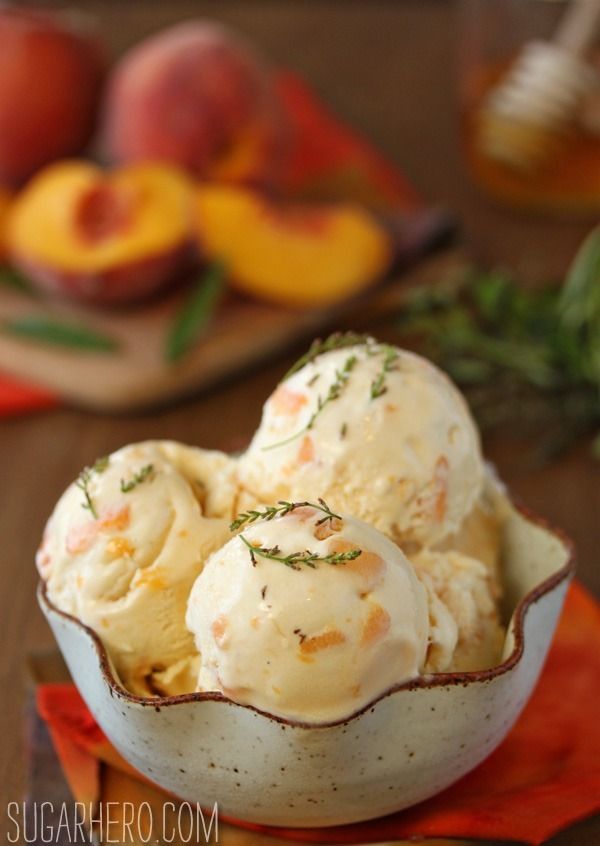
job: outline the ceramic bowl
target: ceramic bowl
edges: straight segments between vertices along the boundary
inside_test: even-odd
[[[281,719],[208,692],[145,700],[127,693],[117,680],[101,642],[92,631],[51,604],[41,584],[38,597],[73,678],[94,717],[123,757],[153,782],[182,799],[208,807],[217,802],[221,814],[257,823],[296,827],[347,824],[404,809],[439,792],[480,763],[498,746],[518,717],[532,691],[544,662],[574,567],[571,544],[562,535],[504,500],[503,561],[508,629],[501,665],[482,672],[436,674],[391,688],[359,712],[340,722],[315,726]]]

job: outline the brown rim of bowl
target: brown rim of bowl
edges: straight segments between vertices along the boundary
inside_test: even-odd
[[[333,721],[313,723],[281,717],[259,709],[251,705],[236,702],[217,692],[197,692],[172,696],[141,697],[126,690],[113,674],[106,649],[99,637],[92,629],[73,616],[57,608],[48,597],[44,580],[40,580],[38,588],[38,599],[52,612],[75,624],[92,639],[99,659],[101,672],[112,696],[116,694],[120,699],[159,711],[164,707],[193,702],[218,701],[254,712],[284,726],[307,729],[320,729],[346,725],[373,708],[383,699],[401,691],[482,683],[491,681],[509,671],[519,662],[524,650],[524,622],[526,613],[530,607],[564,581],[568,582],[575,572],[575,551],[573,542],[564,531],[554,526],[521,504],[510,499],[510,503],[527,521],[553,535],[566,549],[569,556],[565,565],[526,594],[518,603],[512,615],[515,645],[511,653],[501,664],[486,670],[429,674],[392,686],[358,710],[347,717]]]

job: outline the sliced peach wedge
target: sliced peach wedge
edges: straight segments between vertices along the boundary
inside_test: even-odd
[[[192,254],[191,221],[193,186],[188,177],[171,165],[141,164],[107,172],[87,162],[68,160],[45,168],[28,185],[15,201],[9,217],[7,236],[9,253],[15,265],[38,287],[47,291],[100,304],[125,303],[140,299],[173,280],[189,261]]]
[[[198,189],[196,225],[200,248],[205,257],[222,259],[228,269],[231,285],[241,292],[287,307],[325,307],[356,294],[374,283],[388,270],[393,256],[391,237],[368,211],[353,204],[341,203],[323,206],[277,205],[254,191],[230,186],[207,184]]]

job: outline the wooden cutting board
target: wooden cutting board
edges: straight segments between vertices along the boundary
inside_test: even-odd
[[[122,311],[102,311],[68,303],[38,299],[12,289],[0,290],[0,321],[37,314],[82,324],[114,338],[120,345],[118,352],[110,354],[69,350],[15,338],[0,332],[0,368],[10,374],[51,389],[75,404],[103,412],[125,412],[163,404],[173,399],[198,392],[233,374],[245,372],[303,339],[335,329],[341,323],[359,329],[398,308],[411,288],[422,283],[434,283],[465,266],[468,261],[461,249],[454,248],[422,259],[415,267],[397,276],[359,300],[328,311],[290,311],[247,300],[232,294],[223,301],[204,337],[189,353],[175,364],[167,363],[164,356],[165,339],[183,296],[181,292],[138,309]]]

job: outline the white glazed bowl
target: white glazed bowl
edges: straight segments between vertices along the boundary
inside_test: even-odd
[[[243,820],[280,826],[329,826],[365,820],[406,808],[443,790],[486,758],[505,737],[526,703],[541,671],[574,567],[571,544],[563,536],[505,500],[506,520],[503,532],[503,567],[509,623],[502,664],[488,671],[438,674],[393,687],[364,709],[343,721],[315,726],[280,719],[209,692],[142,700],[124,690],[115,676],[100,638],[77,620],[53,607],[41,583],[38,597],[74,680],[95,719],[124,758],[153,782],[182,799],[209,807],[218,802],[220,813]]]

